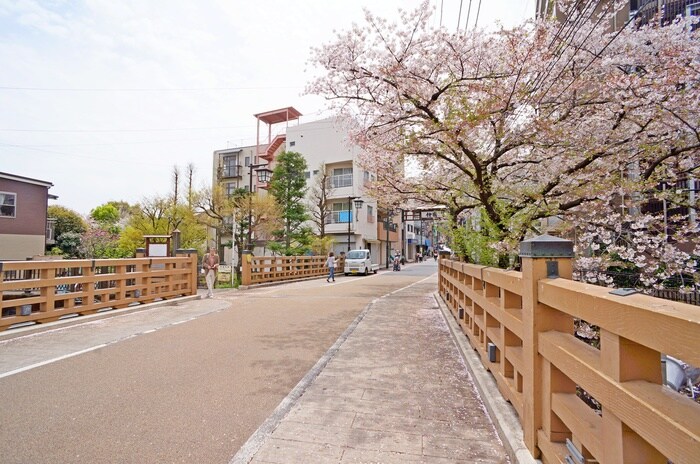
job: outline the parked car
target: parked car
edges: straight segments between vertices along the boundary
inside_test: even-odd
[[[346,276],[352,274],[361,274],[368,275],[371,271],[376,274],[379,268],[379,263],[375,263],[373,262],[370,250],[366,249],[350,250],[346,255],[344,269],[344,273]]]

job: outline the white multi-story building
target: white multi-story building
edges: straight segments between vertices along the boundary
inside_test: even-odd
[[[373,174],[362,169],[358,163],[359,148],[348,140],[347,132],[336,118],[331,118],[302,124],[287,129],[286,140],[286,150],[301,153],[306,160],[308,168],[306,175],[310,187],[315,177],[321,175],[320,170],[323,165],[329,177],[328,206],[330,213],[326,219],[325,234],[334,238],[334,252],[338,253],[352,249],[368,249],[380,257],[380,242],[378,237],[377,202],[365,194],[365,183],[373,178]]]
[[[303,155],[307,163],[306,179],[310,190],[318,176],[323,175],[320,171],[323,165],[328,178],[327,203],[328,216],[325,221],[325,235],[334,238],[333,251],[337,254],[353,249],[369,249],[380,263],[388,262],[386,254],[401,250],[400,227],[395,223],[400,221],[398,214],[389,220],[390,230],[386,230],[383,218],[378,210],[377,201],[366,194],[366,184],[375,178],[374,174],[362,169],[358,163],[360,148],[350,142],[347,132],[337,118],[332,118],[289,126],[288,121],[300,118],[300,113],[291,107],[255,115],[259,122],[266,124],[268,129],[267,140],[260,140],[260,126],[258,132],[259,145],[216,150],[213,158],[213,181],[222,185],[226,192],[231,193],[238,188],[248,189],[252,178],[253,190],[259,194],[266,194],[267,183],[258,181],[255,173],[251,176],[250,165],[274,168],[276,157],[283,151],[294,151]],[[286,124],[285,131],[273,135],[272,125]],[[256,243],[255,254],[266,253],[264,243]],[[225,248],[224,259],[229,263],[232,257],[230,249]]]

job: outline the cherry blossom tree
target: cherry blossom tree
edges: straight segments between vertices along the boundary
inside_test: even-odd
[[[558,1],[567,21],[536,20],[508,30],[451,33],[429,27],[430,10],[427,3],[412,12],[402,12],[400,23],[391,23],[366,12],[366,24],[339,34],[336,40],[315,50],[311,60],[325,72],[308,86],[307,92],[323,95],[352,123],[352,137],[363,149],[363,165],[378,173],[373,195],[396,202],[414,201],[447,206],[454,224],[468,211],[482,211],[498,249],[508,253],[545,218],[560,217],[563,227],[576,234],[578,248],[590,263],[624,262],[644,269],[644,284],[660,284],[667,274],[682,275],[695,266],[692,256],[697,234],[684,227],[674,229],[674,237],[660,233],[659,216],[644,212],[644,204],[668,194],[657,187],[662,182],[673,184],[696,175],[700,161],[700,87],[699,40],[689,21],[679,19],[666,27],[640,26],[633,22],[616,31],[609,30],[616,2],[596,10]],[[675,200],[678,206],[690,197],[681,194]]]

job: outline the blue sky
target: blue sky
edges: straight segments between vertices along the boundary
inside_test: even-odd
[[[327,116],[322,98],[300,95],[314,70],[308,68],[309,48],[334,39],[333,30],[343,30],[363,20],[363,7],[388,18],[395,18],[398,7],[413,8],[421,1],[400,0],[333,2],[325,0],[264,0],[150,1],[112,0],[68,1],[0,0],[0,108],[0,171],[54,182],[51,192],[59,196],[58,203],[84,213],[109,200],[124,200],[134,204],[145,196],[168,193],[172,165],[196,164],[198,185],[210,184],[212,150],[255,143],[255,113],[292,105],[303,113],[302,123]],[[478,26],[489,27],[498,19],[510,25],[534,13],[534,0],[483,0]],[[432,21],[437,27],[442,4],[444,27],[457,28],[459,0],[432,0],[430,4],[438,10]],[[474,24],[478,0],[472,0],[470,27]],[[463,0],[461,29],[465,22],[469,0]]]

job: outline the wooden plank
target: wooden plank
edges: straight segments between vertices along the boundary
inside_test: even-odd
[[[513,366],[516,371],[522,372],[524,368],[523,353],[523,346],[505,346],[505,357]]]
[[[539,281],[539,301],[547,305],[599,326],[611,332],[662,353],[671,355],[693,365],[700,365],[700,312],[696,306],[661,299],[639,294],[625,297],[609,295],[610,289],[562,279]]]
[[[596,413],[574,394],[562,393],[552,393],[552,409],[566,425],[572,433],[591,453],[599,462],[603,462],[603,452],[602,419]]]
[[[635,432],[673,462],[694,462],[700,454],[700,405],[691,400],[663,386],[643,381],[635,381],[618,383],[600,372],[600,357],[591,352],[596,348],[585,349],[586,344],[569,335],[555,332],[540,333],[540,353],[575,382],[586,390]]]
[[[548,440],[543,430],[537,430],[537,446],[542,453],[542,459],[544,464],[566,464],[565,458],[568,454],[568,451],[564,443],[551,442]]]
[[[522,273],[517,271],[511,271],[500,269],[492,268],[484,268],[483,273],[483,278],[485,281],[503,289],[507,290],[518,295],[522,295]]]

